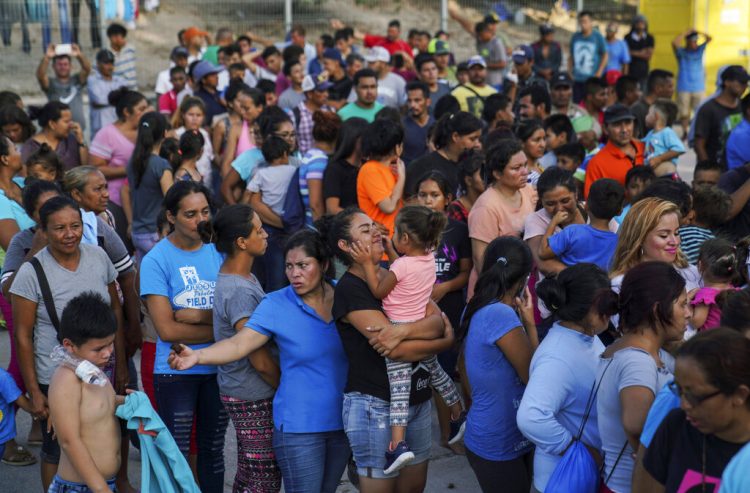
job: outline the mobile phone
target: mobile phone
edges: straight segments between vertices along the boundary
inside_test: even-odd
[[[520,298],[523,300],[525,297],[525,292],[526,288],[528,285],[530,277],[530,275],[527,275],[524,282],[520,287],[516,295],[516,297]]]
[[[72,52],[72,45],[70,44],[60,44],[55,46],[55,55],[57,56],[66,55],[70,55]]]

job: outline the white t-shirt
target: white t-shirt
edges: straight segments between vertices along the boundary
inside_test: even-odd
[[[270,207],[277,215],[282,216],[284,203],[289,183],[296,170],[295,167],[289,164],[283,164],[258,168],[247,186],[248,191],[262,194],[262,202]]]

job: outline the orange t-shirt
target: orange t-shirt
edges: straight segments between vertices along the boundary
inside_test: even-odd
[[[644,163],[644,144],[637,140],[632,140],[631,143],[636,149],[636,155],[633,161],[624,153],[610,142],[606,145],[594,156],[590,160],[586,169],[584,188],[584,197],[587,197],[591,186],[595,181],[601,178],[610,178],[616,180],[624,187],[626,175],[629,170],[636,166],[642,166]]]
[[[359,207],[373,220],[386,226],[389,232],[389,238],[393,234],[395,219],[398,212],[404,203],[400,199],[397,206],[392,213],[386,214],[378,207],[378,203],[390,197],[396,184],[397,178],[389,167],[378,161],[372,160],[367,162],[360,168],[357,179],[357,195]]]
[[[479,240],[485,243],[489,243],[500,236],[522,236],[526,217],[535,212],[537,200],[537,192],[530,184],[520,189],[521,197],[520,207],[512,207],[502,198],[497,190],[491,186],[480,195],[472,207],[468,219],[469,235],[471,239]],[[473,295],[474,287],[478,277],[476,266],[471,272],[468,287],[468,300]]]

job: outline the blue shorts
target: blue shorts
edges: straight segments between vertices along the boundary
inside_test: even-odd
[[[344,393],[343,410],[344,430],[348,438],[357,467],[357,474],[363,477],[379,479],[393,478],[398,476],[398,472],[388,475],[384,474],[385,454],[391,439],[391,428],[389,424],[390,407],[388,402],[375,397],[357,392]],[[429,400],[421,404],[410,406],[406,437],[406,441],[416,458],[409,465],[415,465],[429,460],[432,441],[431,418],[431,404]]]
[[[57,475],[55,475],[47,493],[91,493],[90,488],[84,483],[78,483],[64,480]],[[115,478],[107,479],[107,485],[112,492],[116,492]]]

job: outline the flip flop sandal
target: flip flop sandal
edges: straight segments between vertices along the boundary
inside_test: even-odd
[[[28,451],[21,446],[18,446],[14,452],[7,458],[2,458],[2,463],[7,465],[14,466],[26,466],[34,464],[37,462],[37,459]]]

